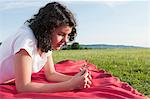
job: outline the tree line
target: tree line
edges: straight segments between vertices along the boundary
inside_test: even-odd
[[[67,45],[66,45],[61,49],[64,50],[73,50],[86,49],[90,49],[85,47],[84,49],[78,42],[74,42],[74,43]]]

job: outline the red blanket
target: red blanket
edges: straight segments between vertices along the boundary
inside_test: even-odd
[[[65,60],[67,61],[63,61],[56,64],[55,65],[57,71],[65,74],[72,75],[77,74],[75,73],[79,72],[79,68],[84,64],[85,64],[89,66],[89,70],[92,72],[93,80],[92,79],[93,84],[91,88],[84,89],[80,90],[76,90],[68,92],[50,93],[17,93],[16,90],[14,82],[8,83],[10,84],[0,85],[0,98],[3,99],[22,98],[47,99],[45,98],[52,99],[84,99],[82,98],[89,99],[147,99],[145,96],[138,92],[125,82],[121,82],[118,78],[114,77],[110,74],[103,70],[100,70],[96,69],[96,66],[83,60],[77,61]],[[32,75],[32,80],[33,82],[37,82],[52,83],[47,81],[45,78],[43,68],[41,71]]]

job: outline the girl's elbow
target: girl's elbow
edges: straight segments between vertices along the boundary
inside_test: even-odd
[[[21,93],[26,92],[24,88],[21,88],[16,86],[16,89],[17,93]]]
[[[15,87],[17,88],[16,89],[18,93],[21,93],[28,92],[27,88],[28,90],[27,85],[19,85]]]

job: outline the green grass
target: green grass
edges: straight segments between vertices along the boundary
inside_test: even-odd
[[[121,81],[123,81],[129,83],[131,86],[147,96],[150,97],[150,49],[142,48],[126,48],[124,49],[100,49],[82,50],[66,50],[54,51],[53,54],[54,58],[54,62],[56,63],[62,60],[70,59],[75,60],[87,60],[92,63],[96,65],[97,67],[105,70],[117,77],[119,77]]]

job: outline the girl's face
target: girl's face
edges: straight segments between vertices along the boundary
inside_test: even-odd
[[[55,50],[59,50],[67,41],[68,43],[68,34],[71,33],[72,29],[72,27],[68,26],[61,26],[57,28],[55,28],[57,29],[53,32],[51,37],[53,38],[51,38],[52,42],[52,49]]]

